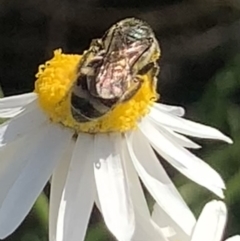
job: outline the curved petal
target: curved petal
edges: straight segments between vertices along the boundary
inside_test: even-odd
[[[136,169],[140,177],[150,193],[167,214],[172,218],[174,222],[178,223],[186,234],[190,235],[190,234],[195,223],[195,219],[193,215],[182,198],[159,162],[152,149],[149,144],[145,138],[139,131],[135,131],[131,137],[131,141],[128,137],[128,148],[131,158]],[[184,216],[184,223],[183,221]]]
[[[153,119],[160,126],[165,126],[175,131],[183,134],[200,138],[212,139],[216,139],[224,141],[232,144],[232,140],[230,138],[223,134],[218,130],[212,127],[201,124],[172,115],[168,113],[161,111],[155,109],[157,108],[152,108],[149,117]]]
[[[223,202],[214,200],[206,204],[199,218],[193,233],[191,241],[220,241],[222,238],[226,223],[227,215],[227,211],[226,206]]]
[[[150,118],[146,117],[149,122],[158,129],[162,131],[172,140],[173,140],[183,147],[197,149],[201,148],[201,146],[182,135],[175,132],[168,127],[160,125],[157,125],[155,121],[154,121]]]
[[[73,134],[67,129],[63,129],[59,126],[50,124],[46,127],[34,132],[31,139],[27,139],[26,142],[20,145],[24,144],[24,148],[17,148],[16,152],[9,153],[9,159],[5,159],[1,160],[0,166],[1,173],[0,178],[0,182],[5,184],[0,186],[0,192],[1,196],[0,201],[0,238],[4,238],[13,232],[20,224],[30,210],[36,199],[42,190],[44,186],[50,177],[56,165],[63,153]],[[5,168],[1,169],[1,164]]]
[[[240,235],[236,235],[234,236],[229,238],[224,241],[240,241]]]
[[[165,112],[176,116],[180,116],[180,117],[185,115],[185,111],[183,107],[175,106],[168,105],[160,103],[154,103],[153,108],[156,108],[157,110]]]
[[[190,240],[190,235],[183,231],[180,224],[176,223],[169,215],[169,214],[165,212],[163,208],[157,203],[156,202],[153,208],[152,217],[153,220],[163,232],[165,237],[167,237],[169,241],[177,241],[179,240],[186,241]],[[182,220],[181,222],[185,223],[185,215],[182,216]],[[193,227],[193,225],[190,226]]]
[[[0,117],[3,118],[12,118],[18,115],[24,111],[24,113],[31,111],[35,109],[39,109],[38,100],[36,99],[25,105],[20,107],[4,108],[0,108]]]
[[[33,101],[37,98],[37,94],[32,92],[33,93],[22,94],[20,95],[16,95],[8,97],[0,98],[0,109],[12,108],[21,107],[22,107],[28,104]]]
[[[5,144],[14,141],[19,138],[20,138],[38,128],[44,123],[47,121],[47,117],[44,114],[39,108],[35,107],[36,103],[31,103],[29,107],[17,116],[1,125],[0,126],[0,144]]]
[[[126,169],[126,174],[127,182],[131,184],[132,185],[129,185],[131,196],[132,201],[134,204],[134,208],[139,210],[142,215],[148,218],[150,218],[150,214],[145,196],[143,192],[141,184],[137,174],[137,172],[131,160],[131,157],[128,150],[127,144],[126,140],[122,145],[121,151],[121,155],[124,165]]]
[[[71,161],[68,172],[66,181],[61,198],[59,209],[58,219],[57,224],[57,236],[56,240],[59,241],[71,240],[72,241],[80,241],[84,240],[89,220],[93,205],[96,192],[93,171],[93,154],[92,152],[94,144],[93,136],[88,134],[79,134],[76,143]]]
[[[126,173],[127,179],[130,184],[130,192],[135,212],[136,227],[132,238],[132,241],[144,241],[148,240],[155,241],[166,241],[165,237],[159,228],[152,222],[149,210],[140,182],[135,169],[132,162],[130,161],[131,159],[126,144],[124,144],[122,150],[122,156],[124,163],[125,168],[126,166]]]
[[[131,159],[127,149],[126,143],[123,143],[121,154],[124,164],[126,168],[126,172],[127,182],[131,184],[130,186],[130,193],[132,200],[134,208],[134,213],[136,222],[136,226],[131,241],[144,241],[148,240],[155,241],[166,241],[166,238],[156,224],[152,221],[148,207],[142,188],[138,177],[135,169],[131,161]],[[95,203],[101,212],[101,209],[98,198]]]
[[[49,219],[49,240],[52,241],[56,241],[57,225],[58,215],[60,204],[62,194],[66,180],[68,171],[69,171],[69,167],[72,156],[73,150],[75,145],[75,141],[73,139],[70,143],[69,148],[67,148],[59,163],[59,164],[56,169],[55,169],[51,179],[51,187],[50,198]]]
[[[22,107],[18,107],[16,108],[12,108],[0,109],[0,118],[11,118],[17,115],[23,111]]]
[[[182,147],[172,140],[162,131],[155,129],[151,123],[145,121],[140,124],[140,128],[142,132],[148,139],[156,151],[172,165],[182,173],[189,178],[199,184],[207,188],[219,196],[223,198],[223,194],[222,190],[225,186],[223,181],[219,174],[206,163]]]
[[[154,222],[152,222],[151,218],[147,218],[144,216],[143,216],[141,212],[137,209],[135,213],[136,217],[136,229],[132,238],[131,241],[144,241],[148,240],[153,241],[168,241],[168,240],[165,235],[161,232],[163,231],[157,227]]]
[[[94,149],[95,153],[94,164],[94,172],[95,176],[98,195],[103,216],[105,222],[110,231],[115,235],[118,240],[123,241],[130,241],[134,232],[135,227],[135,223],[134,210],[132,202],[129,191],[129,184],[126,179],[125,167],[123,165],[120,154],[121,152],[122,140],[120,134],[110,134],[108,135],[104,134],[100,134],[95,136],[95,144]]]

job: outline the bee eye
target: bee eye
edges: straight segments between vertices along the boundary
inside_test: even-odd
[[[134,27],[129,29],[128,27],[128,31],[126,33],[128,37],[128,39],[132,41],[132,42],[138,40],[142,40],[148,38],[151,33],[150,34],[149,29],[144,26],[140,27],[138,26],[134,26]]]
[[[130,32],[128,36],[132,41],[136,41],[136,38],[137,40],[142,39],[142,34],[136,31],[132,32]]]

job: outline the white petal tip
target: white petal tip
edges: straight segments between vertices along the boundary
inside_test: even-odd
[[[214,139],[223,141],[229,144],[233,144],[233,140],[229,137],[225,135],[221,132],[217,130],[217,132],[215,136],[213,136]]]
[[[197,149],[201,149],[203,147],[200,145],[195,143],[195,146],[192,148]]]
[[[218,134],[217,136],[216,134],[216,139],[222,140],[223,141],[229,144],[233,144],[233,140],[229,137],[225,135],[221,132],[217,130]]]
[[[213,188],[213,186],[211,187],[207,186],[209,187],[205,186],[207,189],[211,191],[220,198],[223,199],[225,198],[223,190],[224,188],[221,187],[221,189],[218,185],[218,187],[214,186]]]
[[[219,213],[227,214],[225,213],[227,213],[227,209],[225,203],[222,201],[216,200],[212,200],[214,201],[211,201],[205,205],[205,208],[208,209],[215,210]]]
[[[205,131],[205,135],[207,132],[207,137],[206,135],[202,138],[217,140],[223,141],[229,144],[232,144],[233,142],[233,140],[229,137],[223,134],[222,132],[215,128],[214,127],[206,126],[207,128]]]
[[[11,233],[6,235],[1,233],[1,230],[0,232],[0,240],[3,240],[7,238]]]
[[[11,227],[11,225],[6,225],[8,226],[2,225],[1,224],[0,233],[0,240],[6,239],[6,238],[14,232],[17,228],[18,227]],[[0,223],[2,221],[1,219]]]
[[[161,103],[155,103],[154,106],[157,109],[161,111],[163,111],[169,113],[173,115],[179,116],[181,117],[185,115],[185,109],[183,107],[177,106],[173,106]]]
[[[225,137],[225,141],[229,144],[233,144],[233,140],[230,138],[226,136]]]
[[[236,235],[232,237],[231,237],[224,241],[240,241],[240,235]]]
[[[219,198],[224,199],[225,197],[223,190],[220,188],[217,189],[213,191],[214,190],[212,190]]]
[[[184,116],[185,114],[185,109],[183,107],[179,107],[178,112],[179,117],[180,116]]]
[[[224,189],[225,191],[226,187],[225,183],[222,178],[218,173],[218,176],[217,183],[215,183],[215,187],[219,188],[221,190],[221,194],[223,191]]]

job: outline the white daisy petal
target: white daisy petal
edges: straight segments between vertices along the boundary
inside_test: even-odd
[[[199,218],[193,233],[191,241],[220,241],[222,238],[226,222],[227,216],[227,212],[225,204],[223,202],[214,200],[214,201],[208,203],[204,208]]]
[[[123,165],[120,154],[121,151],[122,141],[120,134],[111,134],[107,135],[103,134],[95,135],[95,145],[94,149],[95,153],[95,157],[94,172],[95,176],[98,195],[103,216],[106,224],[109,229],[116,237],[120,241],[126,241],[130,240],[134,232],[135,226],[135,220],[133,207],[129,192],[129,184],[126,179],[125,168]]]
[[[3,140],[4,135],[8,127],[10,121],[6,122],[0,125],[0,147],[5,145],[6,144]]]
[[[148,139],[156,151],[172,165],[182,173],[189,178],[199,184],[207,188],[213,192],[223,198],[223,194],[222,190],[225,186],[223,181],[219,174],[206,163],[182,147],[172,140],[170,140],[168,136],[160,130],[156,130],[150,122],[145,121],[140,124],[140,128],[143,133]]]
[[[236,235],[234,236],[229,238],[224,241],[240,241],[240,235]]]
[[[37,197],[50,177],[57,163],[64,151],[66,145],[70,140],[72,133],[68,130],[60,128],[58,125],[50,125],[33,134],[31,139],[26,140],[25,147],[21,149],[17,148],[17,152],[10,153],[10,159],[2,159],[0,163],[0,182],[5,184],[0,186],[0,191],[1,195],[0,202],[0,238],[4,238],[14,231],[22,221],[30,210]]]
[[[30,108],[25,110],[20,114],[16,117],[6,122],[0,126],[0,145],[8,143],[14,141],[19,138],[20,138],[38,128],[45,122],[46,122],[47,118],[41,110],[37,108],[32,109],[31,111]],[[33,104],[35,103],[30,103]]]
[[[122,158],[124,162],[124,166],[126,167],[126,174],[128,183],[130,183],[130,192],[133,204],[134,205],[136,225],[134,233],[131,241],[144,241],[148,240],[155,241],[166,241],[165,237],[159,228],[152,222],[148,207],[142,188],[138,177],[135,169],[131,161],[127,148],[125,144],[122,145],[121,152]],[[95,200],[96,204],[101,212],[100,204],[98,199]]]
[[[148,240],[153,241],[168,241],[168,239],[164,235],[160,229],[155,224],[150,218],[147,218],[144,216],[142,214],[137,208],[135,213],[136,215],[136,229],[131,241],[144,241]]]
[[[150,113],[149,115],[158,125],[163,126],[161,125],[168,127],[173,130],[180,133],[187,135],[196,137],[200,138],[213,139],[217,139],[228,142],[228,143],[232,143],[232,140],[228,137],[223,134],[218,130],[212,127],[204,125],[184,119],[170,114],[162,111],[156,110],[156,108],[152,108]]]
[[[84,240],[90,216],[94,201],[94,198],[96,193],[92,162],[93,158],[93,152],[92,152],[94,144],[93,140],[93,136],[86,134],[80,134],[77,139],[69,169],[64,189],[62,194],[57,223],[57,236],[56,241],[62,241],[67,240],[76,241],[80,241]]]
[[[163,111],[167,113],[169,113],[173,115],[180,116],[180,117],[185,115],[185,111],[184,108],[177,106],[173,106],[160,103],[154,103],[153,108],[155,108],[159,110],[159,111]]]
[[[161,230],[151,219],[150,216],[146,216],[142,211],[142,209],[139,204],[141,201],[137,203],[134,202],[134,206],[135,212],[134,211],[135,216],[135,220],[136,220],[134,233],[131,239],[131,241],[144,241],[148,240],[155,241],[166,241],[166,239]],[[100,206],[100,204],[98,198],[96,198],[95,201],[95,203],[98,209],[102,212]],[[134,190],[134,183],[133,185],[132,184]]]
[[[155,226],[153,222],[152,223],[151,218],[146,200],[137,174],[132,162],[130,161],[131,159],[126,146],[124,144],[122,150],[122,155],[124,162],[124,166],[126,167],[126,171],[128,183],[130,183],[130,190],[131,196],[135,211],[136,226],[134,234],[132,238],[133,241],[144,241],[148,240],[155,241],[166,241],[166,239],[159,228]]]
[[[182,240],[186,241],[190,240],[190,236],[186,234],[187,233],[183,231],[178,223],[174,222],[172,218],[170,217],[168,213],[166,213],[158,203],[155,203],[152,214],[152,218],[154,222],[158,225],[166,237],[167,237],[169,241],[173,241]],[[182,218],[182,222],[185,222],[184,219],[185,216],[183,214]]]
[[[37,98],[37,94],[35,93],[28,93],[26,94],[16,95],[8,97],[0,98],[0,109],[12,108],[21,107],[22,107],[28,104],[33,101]]]
[[[192,141],[186,137],[173,131],[169,128],[165,126],[162,126],[156,125],[155,121],[154,121],[150,118],[145,117],[156,127],[156,128],[161,130],[162,131],[167,134],[170,139],[175,141],[176,142],[180,145],[184,147],[189,148],[198,149],[202,147],[196,143]]]
[[[37,109],[39,109],[38,102],[37,98],[36,100],[33,100],[29,103],[28,103],[24,106],[8,108],[0,108],[0,118],[12,118],[16,116],[24,111],[24,113]]]
[[[127,182],[132,184],[128,187],[130,188],[132,202],[134,203],[134,208],[138,208],[143,216],[147,217],[148,219],[150,216],[150,214],[146,200],[138,177],[137,172],[131,160],[131,157],[128,150],[127,144],[126,140],[122,145],[121,152],[122,159],[125,167],[126,169],[126,174]]]
[[[65,152],[57,168],[55,169],[51,179],[51,191],[50,195],[49,222],[49,240],[52,241],[56,241],[57,223],[60,204],[62,194],[66,180],[69,167],[72,156],[72,153],[75,145],[75,141],[72,140],[69,147]]]
[[[11,118],[17,115],[23,111],[22,107],[18,107],[16,108],[10,108],[4,109],[0,109],[0,118]]]
[[[130,141],[128,136],[128,148],[131,158],[136,169],[143,182],[148,189],[151,194],[163,209],[175,222],[179,224],[185,233],[189,235],[190,234],[195,223],[195,219],[193,215],[183,200],[163,168],[159,162],[152,149],[148,143],[145,138],[139,131],[135,131],[132,136],[132,140]]]

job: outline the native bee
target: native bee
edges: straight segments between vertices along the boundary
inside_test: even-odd
[[[140,20],[132,18],[128,18],[117,23],[108,30],[101,39],[96,39],[92,41],[89,48],[83,55],[77,69],[77,78],[72,87],[71,94],[71,110],[73,118],[79,122],[88,122],[103,116],[115,108],[117,104],[127,101],[137,93],[142,83],[141,75],[145,74],[149,71],[153,71],[154,82],[159,69],[156,58],[152,56],[159,56],[160,51],[158,43],[152,30],[148,24]]]

